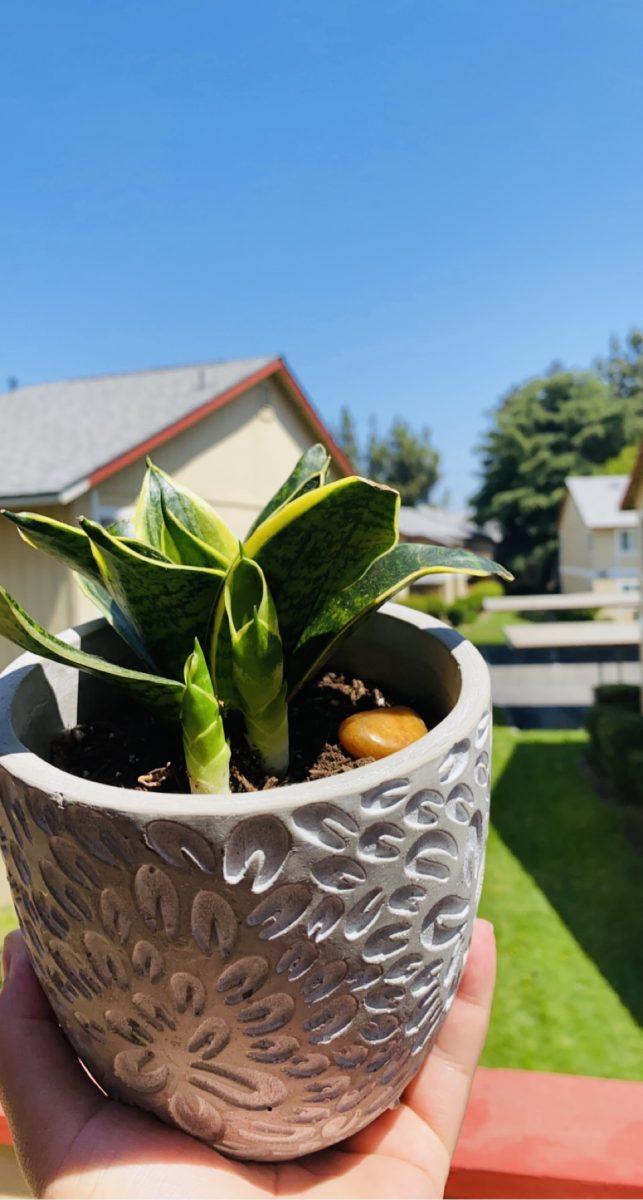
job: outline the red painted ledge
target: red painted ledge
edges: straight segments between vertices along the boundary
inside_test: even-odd
[[[472,1094],[447,1185],[446,1196],[463,1200],[470,1198],[560,1198],[634,1198],[643,1195],[643,1084],[603,1079],[520,1071],[479,1068]],[[0,1108],[0,1145],[11,1145],[11,1136],[6,1118]]]
[[[641,1197],[643,1193],[643,1083],[513,1070],[479,1068],[452,1167],[445,1195],[462,1200],[472,1197],[512,1198]]]

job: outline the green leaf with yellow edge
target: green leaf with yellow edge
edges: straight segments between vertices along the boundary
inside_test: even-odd
[[[184,672],[185,688],[183,694],[181,714],[185,760],[192,793],[203,794],[229,793],[229,773],[230,749],[226,739],[219,704],[216,698],[208,668],[199,641],[195,639],[194,648],[186,662]]]
[[[208,567],[224,571],[228,569],[229,562],[221,553],[210,546],[195,534],[186,528],[183,524],[167,506],[165,499],[161,492],[161,501],[166,530],[177,553],[177,560],[185,565]]]
[[[376,560],[365,573],[350,586],[331,596],[318,609],[301,633],[288,668],[288,683],[291,696],[317,671],[345,637],[352,632],[356,624],[416,579],[431,573],[456,573],[477,576],[497,575],[511,581],[512,575],[501,565],[466,550],[411,543],[401,543]]]
[[[325,447],[318,443],[307,450],[300,458],[289,476],[260,512],[248,531],[246,539],[273,513],[299,496],[324,485],[331,460]]]
[[[21,539],[32,548],[44,551],[66,566],[90,579],[100,582],[100,573],[92,552],[91,543],[82,529],[39,514],[27,512],[14,512],[3,508],[2,515],[17,526]]]
[[[103,584],[74,572],[74,579],[83,594],[91,601],[112,627],[141,660],[154,672],[154,664],[151,660],[144,644],[129,620],[109,594]]]
[[[125,689],[135,700],[164,718],[178,718],[184,686],[176,680],[125,668],[74,647],[51,634],[37,623],[4,588],[0,587],[0,635],[27,651],[50,660],[82,670]]]
[[[137,501],[133,518],[133,535],[139,541],[162,553],[172,561],[179,562],[179,555],[172,543],[165,524],[161,499],[161,489],[158,473],[148,460],[147,467]]]
[[[244,552],[261,566],[276,607],[289,677],[288,659],[317,609],[329,598],[358,579],[374,560],[393,546],[397,540],[398,493],[387,487],[356,477],[349,477],[306,493],[272,514],[245,543]]]
[[[82,527],[90,539],[103,584],[120,609],[128,619],[147,648],[149,655],[159,670],[174,677],[179,676],[196,635],[204,642],[223,577],[223,572],[161,561],[143,556],[120,540],[113,537],[102,527],[83,518]]]
[[[289,761],[288,717],[283,652],[276,610],[262,571],[256,562],[243,555],[229,573],[224,584],[225,607],[229,630],[232,677],[245,723],[247,740],[258,752],[266,771],[280,777],[286,773]]]
[[[227,562],[232,561],[237,552],[237,540],[224,521],[209,504],[157,467],[148,458],[146,474],[134,514],[134,528],[136,537],[178,561],[178,551],[170,552],[173,542],[172,530],[166,524],[164,513],[171,513],[185,529],[216,552]]]

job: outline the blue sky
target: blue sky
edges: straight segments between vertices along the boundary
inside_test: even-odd
[[[559,359],[582,366],[606,349],[608,336],[643,321],[643,157],[639,150],[643,110],[643,4],[638,0],[419,0],[124,0],[10,4],[0,3],[0,105],[2,173],[0,192],[0,382],[17,375],[21,383],[98,372],[273,352],[284,352],[328,421],[348,402],[363,427],[373,413],[383,427],[396,412],[430,426],[443,457],[444,483],[457,503],[475,486],[473,449],[494,401],[508,386]]]

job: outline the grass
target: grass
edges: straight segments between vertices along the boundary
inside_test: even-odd
[[[643,1035],[636,1018],[642,1016],[643,1002],[639,965],[643,928],[639,888],[640,864],[624,833],[624,811],[600,802],[583,767],[586,736],[582,731],[519,731],[496,724],[492,813],[481,914],[494,922],[498,942],[499,970],[490,1031],[483,1057],[485,1065],[637,1079],[643,1059]],[[17,923],[12,908],[0,909],[0,938]]]
[[[510,624],[520,624],[525,623],[525,617],[515,612],[488,612],[482,611],[472,622],[459,625],[457,631],[477,646],[488,645],[506,645],[506,640],[503,629]]]
[[[638,1023],[643,1005],[639,963],[643,932],[639,885],[640,863],[624,832],[624,812],[599,801],[583,768],[586,736],[582,731],[520,731],[496,727],[492,816],[481,914],[494,922],[498,942],[499,972],[490,1032],[482,1061],[487,1065],[639,1079],[643,1054],[643,1033]]]

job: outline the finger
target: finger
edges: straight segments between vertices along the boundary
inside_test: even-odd
[[[28,1178],[37,1181],[51,1177],[77,1134],[106,1101],[82,1069],[73,1051],[58,1028],[54,1015],[38,983],[28,958],[22,934],[15,930],[6,937],[3,950],[4,984],[0,998],[0,1099],[9,1121],[19,1159]]]
[[[453,1153],[466,1108],[474,1074],[485,1040],[489,1021],[496,969],[495,937],[491,922],[479,919],[476,923],[466,966],[455,1000],[424,1067],[406,1091],[404,1099],[432,1128],[451,1157]]]

